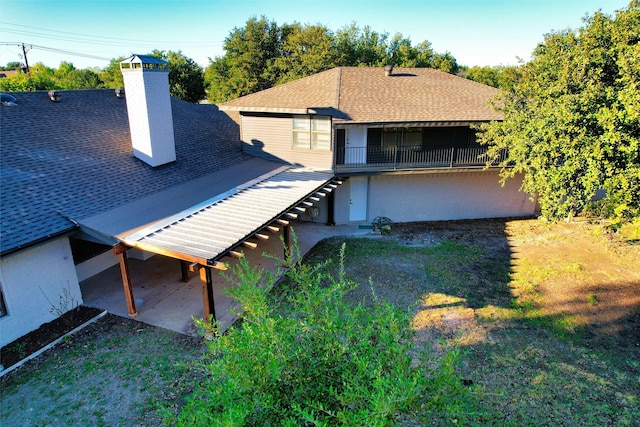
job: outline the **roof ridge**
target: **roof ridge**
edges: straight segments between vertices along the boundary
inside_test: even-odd
[[[337,94],[336,107],[335,107],[337,111],[340,111],[341,93],[342,85],[342,81],[343,67],[338,67],[338,83]]]

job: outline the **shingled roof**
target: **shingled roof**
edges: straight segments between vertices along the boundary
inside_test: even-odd
[[[333,115],[335,124],[421,123],[436,122],[468,122],[500,120],[502,116],[490,107],[489,100],[497,94],[497,89],[433,69],[425,68],[396,68],[388,77],[383,68],[339,67],[269,89],[220,104],[220,110],[252,112],[280,112],[296,114],[316,113]]]
[[[237,124],[215,106],[190,104],[176,99],[172,99],[177,162],[154,168],[133,157],[125,100],[117,98],[112,89],[61,91],[61,102],[53,103],[43,91],[12,93],[17,99],[17,106],[1,106],[0,209],[1,223],[0,251],[3,255],[47,238],[74,229],[75,223],[69,219],[80,220],[212,173],[247,161],[253,158],[242,152]]]

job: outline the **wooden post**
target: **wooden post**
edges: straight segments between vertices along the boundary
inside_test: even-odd
[[[190,280],[189,275],[189,264],[187,261],[181,260],[180,259],[181,275],[181,281],[186,283]]]
[[[284,251],[284,255],[286,259],[288,255],[290,255],[291,247],[291,240],[290,225],[288,224],[283,226],[283,233]]]
[[[126,300],[128,309],[128,313],[129,317],[134,318],[138,316],[133,293],[129,269],[127,255],[125,250],[116,250],[119,260],[125,295]]]
[[[215,306],[213,290],[213,284],[211,268],[206,266],[202,266],[199,271],[202,284],[202,289],[204,308],[204,318],[207,322],[210,318],[215,321],[216,319]]]
[[[332,191],[328,196],[327,203],[328,212],[327,223],[326,225],[331,226],[335,226],[334,212],[335,208],[335,195],[334,197],[335,192]]]

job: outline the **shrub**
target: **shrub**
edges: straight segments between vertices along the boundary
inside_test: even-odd
[[[349,303],[345,297],[357,284],[345,279],[343,264],[344,244],[340,254],[340,270],[337,279],[322,272],[324,264],[310,266],[294,261],[291,253],[279,264],[290,266],[282,282],[282,289],[273,289],[277,275],[252,268],[247,262],[240,262],[231,275],[236,285],[227,292],[241,304],[241,323],[210,343],[211,357],[205,367],[206,374],[200,387],[189,400],[178,420],[178,425],[218,425],[231,426],[254,425],[315,425],[384,426],[426,411],[444,413],[455,409],[456,399],[449,399],[448,395],[463,393],[460,380],[453,372],[455,355],[449,354],[439,366],[430,361],[426,350],[413,346],[409,312],[374,298],[374,304]]]

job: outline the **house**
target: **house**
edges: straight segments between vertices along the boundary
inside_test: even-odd
[[[0,343],[2,347],[84,301],[79,283],[115,265],[120,265],[129,315],[135,317],[138,313],[128,270],[129,259],[159,256],[180,260],[178,271],[186,280],[189,272],[197,272],[202,282],[204,317],[215,316],[211,278],[213,269],[224,269],[224,257],[241,255],[241,248],[252,247],[272,232],[287,233],[289,221],[330,197],[336,184],[331,170],[297,167],[256,157],[242,150],[237,124],[215,106],[191,104],[169,97],[167,62],[137,54],[121,63],[125,89],[108,89],[13,93],[3,99],[1,107],[0,210]],[[196,313],[183,313],[189,319]]]
[[[334,208],[326,211],[331,215],[330,222],[339,223],[360,222],[369,223],[380,217],[402,222],[522,216],[533,215],[537,205],[519,190],[521,180],[509,180],[501,187],[498,167],[486,167],[485,148],[476,143],[474,125],[502,118],[488,102],[498,93],[496,89],[433,69],[423,68],[391,68],[340,67],[221,104],[220,110],[239,115],[240,137],[246,153],[295,165],[330,169],[346,182],[336,190]]]
[[[484,149],[475,142],[473,125],[501,118],[487,103],[497,93],[493,88],[431,69],[336,68],[216,106],[191,104],[169,97],[167,62],[137,54],[121,63],[125,89],[13,93],[3,97],[0,118],[0,198],[0,345],[5,345],[83,301],[79,283],[119,264],[129,316],[138,316],[129,269],[130,258],[166,257],[177,261],[183,280],[196,271],[201,281],[204,317],[216,317],[211,272],[225,268],[224,258],[242,256],[242,248],[253,248],[272,233],[281,233],[288,241],[289,221],[300,217],[330,224],[369,223],[382,216],[398,222],[532,215],[536,206],[519,189],[517,179],[500,186],[497,168],[485,168]]]

